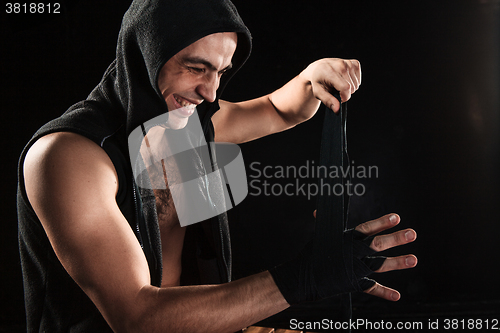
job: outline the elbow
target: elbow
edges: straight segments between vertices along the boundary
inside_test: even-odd
[[[297,119],[300,114],[299,115],[291,113],[292,112],[285,112],[279,109],[273,101],[272,98],[272,94],[268,96],[268,100],[278,118],[280,119],[280,124],[278,130],[277,130],[273,132],[278,132],[284,130],[289,129],[293,127],[299,123],[308,119],[305,119],[301,120]]]
[[[147,286],[142,288],[137,294],[135,298],[120,304],[116,302],[116,306],[112,306],[110,310],[105,313],[103,313],[106,320],[115,333],[148,333],[157,332],[156,328],[159,327],[158,318],[162,318],[156,314],[158,307],[155,306],[156,292],[157,294],[156,288],[152,286]]]

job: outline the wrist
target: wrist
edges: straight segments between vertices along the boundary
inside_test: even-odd
[[[311,88],[314,77],[314,73],[318,65],[318,61],[315,61],[307,66],[298,76],[298,77],[303,83],[303,84],[312,89],[313,88]]]

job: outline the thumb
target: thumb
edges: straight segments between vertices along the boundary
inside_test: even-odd
[[[318,84],[318,86],[314,90],[314,94],[317,99],[318,99],[329,108],[336,113],[339,111],[341,103],[341,98],[339,92],[335,90],[333,94],[329,92],[329,90],[322,84]]]

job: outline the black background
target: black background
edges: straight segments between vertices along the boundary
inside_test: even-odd
[[[265,95],[287,82],[313,61],[323,57],[357,58],[362,63],[363,85],[348,103],[348,134],[350,155],[357,165],[378,167],[379,177],[359,181],[366,187],[365,195],[352,198],[349,224],[353,225],[392,212],[398,212],[402,218],[401,228],[412,227],[418,232],[418,241],[388,254],[414,253],[420,260],[416,269],[377,275],[376,280],[402,291],[402,299],[396,304],[359,295],[355,296],[354,318],[411,318],[425,322],[431,318],[500,318],[500,285],[497,281],[500,223],[497,210],[500,202],[499,178],[500,4],[498,0],[378,1],[361,0],[255,1],[234,0],[254,39],[253,53],[246,65],[231,81],[223,97],[233,102]],[[22,330],[24,320],[21,277],[18,253],[15,200],[17,159],[24,145],[37,128],[86,96],[98,82],[113,57],[121,19],[130,1],[87,1],[61,1],[61,14],[6,14],[2,8],[0,42],[0,71],[2,207],[0,253],[0,331],[11,332]],[[231,213],[235,276],[239,277],[265,269],[297,254],[311,230],[314,201],[302,196],[249,196]],[[311,120],[288,131],[242,145],[246,165],[258,161],[263,166],[303,165],[318,158],[321,123],[321,112]],[[247,169],[247,176],[256,175],[251,169]]]

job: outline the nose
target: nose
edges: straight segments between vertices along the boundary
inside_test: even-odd
[[[211,103],[215,101],[216,97],[216,93],[220,83],[220,79],[216,73],[211,74],[206,76],[205,77],[202,82],[198,85],[197,89],[197,93],[203,97],[203,99]]]

